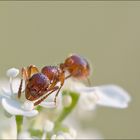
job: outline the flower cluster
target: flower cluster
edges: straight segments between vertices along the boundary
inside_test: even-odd
[[[89,87],[83,84],[72,79],[67,80],[59,95],[57,104],[54,103],[53,100],[55,94],[53,94],[43,101],[36,107],[33,102],[26,99],[24,91],[25,89],[25,82],[22,90],[22,94],[20,100],[18,97],[18,90],[20,83],[20,79],[17,78],[18,74],[19,74],[19,70],[15,68],[12,68],[7,71],[7,75],[9,78],[9,86],[1,87],[0,92],[0,102],[4,110],[6,116],[9,117],[14,118],[16,126],[17,131],[15,133],[19,139],[29,138],[31,139],[35,138],[48,139],[46,138],[53,139],[77,139],[77,134],[76,130],[63,123],[64,120],[74,109],[76,107],[83,111],[86,110],[90,111],[95,110],[96,106],[105,106],[117,108],[127,108],[130,101],[130,97],[126,91],[120,87],[115,85],[106,85],[93,87]],[[41,116],[43,119],[42,123],[40,123]],[[45,113],[46,109],[48,112],[47,114]],[[39,125],[40,129],[37,129]]]

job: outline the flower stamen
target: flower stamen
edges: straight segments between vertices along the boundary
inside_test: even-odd
[[[12,85],[13,79],[14,78],[10,77],[9,82],[10,86],[10,90],[13,95],[14,93]]]

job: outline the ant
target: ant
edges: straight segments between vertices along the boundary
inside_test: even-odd
[[[22,77],[21,82],[19,88],[18,94],[18,98],[20,98],[21,94],[23,79],[25,80],[25,95],[26,99],[31,101],[35,101],[34,104],[35,106],[39,104],[49,96],[49,95],[55,91],[57,91],[55,96],[54,101],[56,104],[56,99],[61,88],[63,87],[65,80],[71,77],[73,77],[79,79],[88,78],[88,77],[90,73],[90,68],[88,63],[87,60],[82,57],[81,57],[78,55],[73,54],[66,59],[64,63],[62,63],[58,66],[46,66],[41,69],[41,71],[40,73],[37,67],[36,66],[32,65],[31,65],[26,68],[22,68],[21,73]],[[70,74],[67,76],[65,76],[67,72],[68,73]],[[60,83],[60,85],[59,86],[56,84]]]
[[[25,80],[25,96],[27,100],[34,101],[34,105],[38,105],[39,104],[44,100],[52,93],[55,91],[57,91],[57,95],[64,83],[64,78],[65,80],[64,73],[60,68],[56,66],[46,66],[43,68],[42,69],[40,73],[38,69],[36,66],[32,65],[31,65],[26,68],[22,68],[21,73],[22,77],[21,82],[19,88],[18,94],[18,98],[20,98],[21,94],[23,79]],[[60,87],[55,85],[59,82],[61,82],[61,83]],[[56,102],[56,98],[55,96],[54,102]]]

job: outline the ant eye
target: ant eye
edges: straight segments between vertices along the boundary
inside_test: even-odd
[[[34,88],[33,91],[37,92],[36,88],[35,90]]]
[[[37,91],[36,87],[33,85],[31,87],[31,91],[32,93],[36,93]]]

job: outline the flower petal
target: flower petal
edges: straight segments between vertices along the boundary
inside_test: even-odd
[[[71,128],[70,126],[69,131],[69,132],[73,139],[74,137],[76,140],[77,132],[74,128]]]
[[[44,131],[47,132],[51,132],[52,131],[54,127],[54,123],[52,121],[48,120],[47,119],[44,123]]]
[[[106,86],[102,86],[96,87],[96,91],[97,97],[98,95],[100,99],[97,102],[98,105],[100,105],[119,108],[124,108],[128,107],[128,101],[129,103],[131,99],[130,97],[126,91],[120,87],[115,85],[104,85]]]
[[[80,97],[79,104],[80,109],[86,110],[91,111],[89,110],[94,110],[96,106],[96,97],[94,93],[90,92],[91,93],[82,93]]]
[[[97,102],[95,102],[99,105],[111,107],[120,108],[126,108],[128,105],[128,101],[129,103],[131,99],[130,97],[126,91],[120,87],[116,85],[103,85],[105,86],[91,87],[83,87],[75,89],[78,90],[76,91],[82,94],[89,94],[94,93],[97,97]]]
[[[7,98],[11,96],[10,95],[11,93],[6,91],[6,93],[3,88],[0,90],[0,104],[2,100],[2,98],[7,97]]]
[[[66,140],[71,139],[73,139],[71,135],[69,133],[65,132],[66,133],[62,133],[62,134]]]
[[[56,106],[55,102],[50,102],[44,101],[40,103],[40,106],[47,108],[55,108]]]
[[[32,117],[38,114],[38,111],[37,110],[33,110],[29,111],[23,110],[20,104],[20,103],[15,100],[10,99],[6,98],[2,98],[2,105],[5,110],[9,113],[13,115],[22,115],[28,117]]]
[[[12,94],[10,90],[4,87],[1,88],[1,93],[2,93],[7,96],[11,96],[11,94]]]
[[[18,139],[20,140],[25,139],[31,139],[30,133],[28,131],[24,131],[22,132],[18,135]]]
[[[12,85],[13,91],[14,93],[18,93],[19,88],[21,80],[20,78],[16,78],[12,80]],[[22,91],[26,90],[25,89],[25,81],[23,79],[22,87]]]

